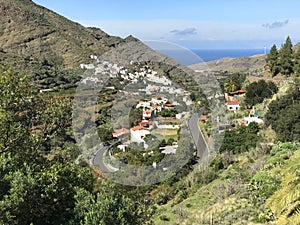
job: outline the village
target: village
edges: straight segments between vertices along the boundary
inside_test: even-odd
[[[93,74],[84,78],[81,82],[82,85],[91,85],[104,83],[103,75],[106,75],[107,79],[118,79],[121,84],[129,86],[136,85],[133,91],[125,88],[122,90],[117,90],[120,96],[149,96],[148,98],[144,98],[136,103],[135,108],[141,111],[140,119],[137,124],[129,126],[120,126],[112,132],[113,138],[120,141],[117,146],[118,151],[125,152],[130,149],[133,143],[136,144],[146,151],[154,147],[149,145],[146,140],[150,136],[164,141],[166,144],[158,146],[160,152],[167,155],[171,154],[175,154],[178,148],[179,134],[182,123],[188,118],[188,110],[193,104],[189,92],[174,84],[166,76],[159,74],[155,71],[150,69],[146,66],[141,66],[134,62],[130,62],[129,68],[110,63],[106,61],[101,61],[95,56],[91,56],[91,59],[96,60],[97,64],[79,65],[85,69],[94,70]],[[116,89],[112,86],[105,89]],[[151,150],[148,154],[152,154]]]
[[[128,148],[129,144],[133,142],[141,145],[146,151],[149,147],[145,140],[144,140],[147,135],[159,135],[172,136],[173,142],[168,146],[161,147],[160,149],[163,154],[175,154],[178,146],[177,142],[178,138],[178,133],[182,122],[185,115],[187,115],[187,112],[178,113],[175,107],[178,103],[174,102],[170,104],[168,99],[163,97],[156,97],[158,98],[153,98],[148,101],[141,101],[137,104],[136,109],[142,109],[142,119],[137,126],[134,126],[129,129],[123,128],[116,130],[112,133],[113,137],[117,138],[121,138],[125,135],[130,135],[130,140],[122,144],[117,146],[120,150],[124,151]]]
[[[104,88],[114,90],[121,96],[145,96],[136,102],[135,109],[140,110],[140,119],[134,124],[130,124],[126,126],[116,126],[111,134],[115,140],[119,140],[117,145],[113,147],[117,150],[109,152],[112,157],[116,156],[121,152],[125,153],[132,150],[133,146],[139,146],[143,151],[142,155],[153,154],[153,143],[148,143],[150,138],[157,138],[164,141],[165,144],[158,146],[159,152],[164,155],[175,154],[178,149],[179,134],[182,124],[188,120],[190,116],[189,111],[193,105],[189,92],[174,84],[164,75],[160,74],[156,71],[152,70],[145,66],[132,61],[128,67],[121,66],[104,61],[99,60],[95,55],[90,57],[98,62],[94,65],[81,65],[82,68],[94,70],[94,74],[85,78],[80,82],[84,85],[100,84],[105,82],[104,75],[109,79],[118,79],[121,85],[135,87],[132,89],[125,89],[119,90],[114,86]],[[227,130],[233,130],[239,126],[247,126],[252,122],[260,124],[264,122],[262,116],[253,108],[252,110],[243,110],[243,104],[247,90],[237,90],[237,91],[225,93],[225,99],[226,119],[224,123],[218,124],[218,132],[224,132]],[[197,125],[205,139],[206,143],[210,141],[210,137],[212,130],[212,124],[217,119],[208,114],[200,116]],[[246,111],[250,113],[245,115]]]

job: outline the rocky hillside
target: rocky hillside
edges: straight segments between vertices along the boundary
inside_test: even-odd
[[[120,43],[124,42],[122,38],[110,36],[101,30],[96,28],[86,28],[59,15],[50,10],[36,4],[30,0],[0,0],[0,55],[1,59],[11,59],[15,58],[20,60],[24,59],[31,60],[47,60],[56,64],[60,64],[69,67],[73,67],[85,59],[91,54],[99,55],[107,51]]]
[[[211,71],[218,71],[239,72],[258,72],[258,73],[262,72],[266,63],[265,58],[266,60],[266,55],[255,55],[250,57],[230,58],[224,58],[204,63],[194,64],[196,65],[191,65],[190,68],[194,70],[206,70],[207,66]]]

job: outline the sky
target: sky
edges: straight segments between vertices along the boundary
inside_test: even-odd
[[[283,43],[288,35],[290,35],[294,43],[300,41],[300,0],[294,0],[205,0],[90,0],[32,0],[36,3],[52,10],[72,20],[80,23],[85,26],[90,26],[97,27],[111,35],[125,37],[129,35],[133,35],[143,41],[164,41],[174,43],[190,49],[249,49],[254,48],[258,49],[269,48],[275,43],[279,46]]]

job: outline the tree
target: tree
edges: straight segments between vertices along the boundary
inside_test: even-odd
[[[246,93],[245,103],[249,106],[251,107],[264,101],[264,99],[269,98],[275,94],[277,93],[278,89],[276,85],[271,81],[267,82],[263,80],[259,80],[258,82],[254,82],[249,85],[246,89],[247,92]]]
[[[273,102],[269,105],[269,109],[265,117],[267,126],[271,125],[273,130],[276,132],[278,141],[300,141],[300,118],[299,114],[300,106],[300,92],[298,88],[296,88],[292,90],[287,95]]]
[[[117,190],[116,185],[108,182],[104,182],[101,186],[101,189],[97,195],[93,195],[89,192],[83,189],[77,189],[77,193],[75,197],[76,201],[75,210],[76,214],[76,218],[72,224],[93,225],[105,224],[110,225],[146,224],[147,213],[143,210],[144,206],[133,200],[124,194]]]
[[[267,62],[271,73],[273,77],[277,75],[280,71],[280,69],[278,65],[278,51],[276,45],[274,44],[271,49],[270,52],[267,57],[266,62]]]
[[[227,78],[225,80],[223,84],[224,90],[226,92],[233,92],[242,88],[243,84],[244,83],[246,79],[246,75],[245,74],[235,73],[233,74],[232,74]]]
[[[296,76],[299,77],[300,75],[300,48],[298,48],[296,52],[294,54],[294,65],[293,70]]]
[[[246,127],[239,127],[235,130],[230,131],[226,130],[225,135],[222,145],[220,149],[220,152],[232,152],[236,154],[247,151],[251,149],[256,147],[256,143],[260,140],[260,136],[258,134],[259,129],[260,129],[258,124],[254,122],[252,122]]]
[[[44,98],[36,93],[26,78],[26,77],[12,71],[0,66],[0,188],[0,224],[65,224],[74,217],[73,209],[75,204],[74,197],[76,186],[91,191],[93,186],[92,174],[88,168],[75,164],[73,160],[77,156],[75,147],[69,135],[71,116],[71,108],[70,101],[64,100]]]
[[[231,78],[227,78],[224,83],[224,90],[227,92],[232,92],[236,90],[236,85],[233,79]]]
[[[279,61],[281,75],[282,74],[286,76],[290,76],[293,72],[293,52],[292,48],[293,46],[290,37],[288,36],[285,43],[282,47],[279,52]]]

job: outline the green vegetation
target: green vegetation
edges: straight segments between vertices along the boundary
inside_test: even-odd
[[[280,189],[273,194],[267,201],[266,206],[271,209],[279,220],[278,221],[278,225],[291,224],[295,224],[299,223],[300,219],[300,190],[299,192],[300,186],[300,178],[299,174],[300,168],[300,151],[297,151],[285,165],[273,171],[280,175],[281,183]]]
[[[299,113],[300,107],[300,93],[299,88],[293,88],[288,94],[272,102],[269,106],[269,110],[266,116],[266,125],[271,125],[277,134],[277,139],[284,142],[287,141],[300,141],[300,117]]]
[[[256,147],[256,143],[260,140],[260,135],[259,137],[258,133],[260,129],[259,125],[257,123],[251,122],[248,127],[243,126],[239,127],[235,130],[230,131],[226,131],[222,146],[221,147],[220,152],[232,152],[235,154],[242,153],[240,152],[248,151],[251,149]]]
[[[290,202],[297,201],[297,195],[290,191],[293,199],[292,201],[288,194],[283,194],[285,189],[281,190],[281,179],[289,175],[280,172],[298,159],[293,155],[299,155],[300,147],[298,144],[288,143],[273,145],[272,149],[262,147],[256,148],[240,154],[233,155],[227,152],[219,155],[206,170],[196,169],[183,180],[181,186],[181,191],[171,200],[165,205],[158,207],[157,212],[154,217],[154,224],[210,224],[212,220],[214,224],[230,225],[233,224],[274,224],[279,219],[280,215],[275,213],[275,203],[273,208],[273,202],[276,197],[281,207],[295,206]],[[297,224],[298,220],[297,205],[296,203],[291,219],[295,219],[281,224]],[[291,183],[290,188],[295,192],[297,192],[299,185],[298,177],[294,177],[295,183]],[[299,169],[297,162],[293,168],[292,174],[296,174]],[[283,213],[289,212],[282,208]],[[289,201],[290,205],[284,204]]]
[[[299,115],[300,105],[299,80],[295,79],[294,87],[283,96],[270,102],[263,127],[253,123],[246,127],[236,127],[230,131],[225,131],[225,139],[220,151],[208,165],[196,164],[196,158],[192,158],[177,174],[158,184],[142,187],[128,187],[109,182],[98,169],[93,168],[84,161],[74,139],[71,126],[73,89],[80,78],[83,71],[78,68],[79,63],[86,61],[91,54],[99,55],[127,40],[109,36],[100,30],[93,28],[85,28],[41,7],[36,6],[32,1],[16,0],[0,0],[0,28],[3,32],[0,38],[0,59],[3,64],[9,65],[13,70],[0,65],[0,224],[48,225],[57,224],[75,225],[102,224],[223,224],[299,224],[300,218],[299,186],[300,156],[300,119]],[[86,111],[81,114],[78,127],[85,127],[86,123],[96,122],[100,138],[106,141],[114,140],[112,136],[111,113],[113,103],[117,94],[126,84],[118,78],[113,78],[108,81],[108,86],[114,86],[116,90],[101,90],[96,107],[92,107],[87,103],[82,106]],[[150,146],[147,151],[141,151],[133,143],[125,153],[115,148],[116,157],[124,162],[135,165],[150,165],[168,156],[161,154],[158,148],[178,141],[178,130],[161,130],[145,137]],[[300,76],[300,50],[293,50],[290,38],[288,38],[280,50],[273,46],[267,58],[268,66],[272,75]],[[198,108],[202,106],[209,108],[206,98],[192,77],[183,75],[183,71],[163,63],[150,63],[144,63],[160,74],[164,74],[174,82],[191,93],[191,98]],[[271,82],[260,81],[247,85],[246,106],[254,106],[273,96],[278,90],[275,84]],[[229,92],[244,88],[247,78],[246,74],[232,74],[221,81],[224,90]],[[274,129],[278,143],[267,143],[262,133],[267,129]],[[131,125],[137,125],[141,118],[141,110],[133,108],[129,115]],[[56,88],[60,93],[39,94],[37,89]],[[163,110],[161,116],[170,117],[176,115],[176,110]],[[215,122],[214,118],[210,118],[204,128]],[[86,136],[90,142],[92,146],[92,137]],[[162,140],[157,137],[167,134]],[[128,41],[137,41],[131,37]]]
[[[228,77],[220,81],[221,88],[222,88],[224,92],[233,92],[239,90],[243,88],[243,85],[246,79],[246,74],[235,73],[228,76]]]
[[[144,197],[130,194],[130,190],[124,191],[125,187],[121,187],[105,182],[97,181],[93,176],[92,170],[83,160],[78,164],[74,163],[80,153],[71,136],[71,116],[72,106],[70,98],[64,99],[44,98],[34,91],[33,87],[29,84],[27,79],[12,71],[0,67],[0,103],[1,107],[0,114],[0,141],[0,219],[0,224],[86,224],[145,224],[149,219],[148,208],[144,204]]]
[[[249,107],[251,107],[257,104],[261,103],[268,98],[272,97],[272,96],[278,92],[278,89],[276,85],[271,81],[267,82],[264,80],[259,80],[258,82],[254,82],[248,85],[246,89],[247,92],[246,93],[245,104]]]
[[[300,51],[299,48],[295,51],[293,48],[292,42],[290,37],[288,36],[285,42],[282,46],[278,51],[276,45],[273,45],[267,57],[266,61],[270,72],[272,76],[276,76],[276,75],[280,74],[284,76],[289,77],[293,75],[299,76],[300,55]]]

